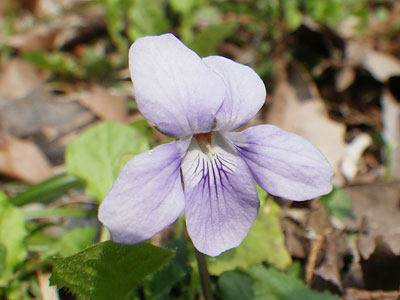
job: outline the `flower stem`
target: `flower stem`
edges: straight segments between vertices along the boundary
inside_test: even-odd
[[[207,264],[204,253],[201,253],[195,249],[195,253],[199,271],[200,278],[202,289],[203,295],[205,300],[214,300],[211,285],[210,277],[208,271]]]

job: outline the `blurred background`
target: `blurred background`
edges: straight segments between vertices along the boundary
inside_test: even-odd
[[[73,292],[48,286],[53,257],[70,255],[103,238],[104,234],[96,218],[98,204],[105,196],[120,168],[132,156],[169,140],[149,125],[137,110],[127,65],[129,45],[141,36],[172,32],[201,56],[221,55],[250,66],[261,76],[267,88],[267,102],[249,125],[270,123],[307,138],[325,154],[335,171],[333,193],[318,199],[297,204],[271,197],[260,191],[263,208],[253,230],[240,249],[208,260],[217,299],[301,299],[349,299],[399,299],[400,281],[400,1],[393,0],[124,0],[0,0],[0,299],[77,299]],[[164,270],[149,277],[131,299],[201,299],[199,280],[194,274],[194,258],[185,254],[191,246],[186,244],[179,221],[176,225],[152,240],[155,245],[173,245],[180,254]],[[255,269],[262,262],[263,270]]]

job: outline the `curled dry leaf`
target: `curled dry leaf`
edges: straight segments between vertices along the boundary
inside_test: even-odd
[[[18,139],[5,132],[0,132],[0,174],[29,183],[34,183],[43,180],[52,174],[52,169],[46,158],[36,145],[28,141]]]
[[[368,71],[370,72],[373,77],[377,80],[381,82],[386,82],[389,78],[393,76],[400,75],[400,61],[395,57],[385,53],[378,51],[372,49],[371,46],[363,42],[353,41],[347,43],[345,65],[354,67],[360,65]]]
[[[354,138],[351,142],[346,148],[343,160],[341,164],[341,171],[344,176],[348,181],[352,181],[356,175],[358,171],[359,167],[359,162],[363,153],[373,142],[371,137],[367,133],[362,133]]]
[[[354,220],[346,220],[346,226],[352,228],[356,224],[359,226],[360,234],[358,238],[358,247],[360,254],[363,259],[368,259],[375,250],[378,239],[387,244],[394,255],[400,255],[400,208],[399,204],[400,194],[400,186],[399,182],[394,182],[390,184],[375,184],[351,186],[344,188],[351,198],[353,205]]]

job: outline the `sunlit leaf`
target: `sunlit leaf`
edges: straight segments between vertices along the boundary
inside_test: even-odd
[[[196,52],[202,57],[214,54],[215,55],[217,51],[217,47],[228,37],[234,34],[234,33],[238,28],[238,23],[226,23],[224,24],[219,24],[211,25],[204,30],[200,32],[195,36],[194,40],[191,41],[188,46]]]
[[[279,217],[279,206],[273,200],[268,199],[265,204],[260,210],[258,217],[249,233],[239,247],[229,250],[214,258],[209,258],[209,269],[212,274],[218,275],[225,271],[234,269],[238,267],[246,269],[251,265],[266,261],[280,269],[288,267],[291,263],[291,258],[284,245],[284,237],[280,226]]]
[[[0,268],[2,271],[0,274],[0,286],[5,284],[7,280],[14,272],[16,266],[24,261],[27,253],[23,242],[27,234],[22,212],[16,207],[10,204],[4,193],[0,191],[0,246],[3,258],[0,258],[0,264],[4,264]]]
[[[133,0],[131,5],[129,9],[128,16],[129,27],[127,30],[128,35],[132,41],[142,36],[149,35],[156,35],[164,33],[168,31],[169,25],[168,19],[166,18],[164,6],[166,4],[164,0]]]
[[[10,202],[14,205],[20,206],[23,205],[36,202],[46,203],[64,194],[69,190],[73,188],[78,188],[83,185],[82,181],[73,176],[63,173],[54,176],[46,179],[34,185],[28,187],[27,189],[11,198],[10,197]]]
[[[120,169],[120,161],[124,154],[131,153],[140,153],[149,149],[148,140],[133,128],[129,126],[117,123],[107,122],[109,123],[102,123],[92,127],[68,144],[66,151],[66,165],[68,173],[72,174],[80,178],[86,182],[86,191],[88,195],[96,198],[100,201],[105,197],[112,185]]]
[[[68,75],[78,75],[79,68],[77,62],[71,57],[67,54],[62,52],[57,51],[49,53],[50,52],[42,51],[37,50],[39,51],[34,51],[23,54],[23,58],[36,66],[40,68],[46,69],[58,73]]]
[[[87,247],[92,244],[97,233],[97,228],[88,226],[87,227],[77,228],[72,229],[66,233],[59,239],[54,243],[48,254],[49,255],[55,255],[68,256],[73,254]]]
[[[94,300],[119,300],[130,299],[134,288],[149,274],[155,271],[173,257],[173,252],[144,243],[131,246],[117,244],[111,241],[107,241],[90,247],[70,257],[55,259],[52,275],[50,279],[50,283],[59,287],[68,287],[72,292]]]

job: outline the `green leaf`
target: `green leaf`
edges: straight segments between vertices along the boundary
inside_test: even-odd
[[[267,199],[265,205],[261,207],[256,221],[247,236],[239,247],[229,250],[214,258],[209,257],[209,272],[215,275],[218,275],[225,271],[234,269],[238,267],[246,269],[251,265],[266,261],[280,269],[288,267],[291,263],[291,258],[284,245],[284,237],[280,227],[279,216],[280,207],[271,199]]]
[[[190,42],[188,46],[202,57],[214,54],[216,54],[218,46],[227,38],[232,35],[237,31],[238,27],[238,23],[226,23],[224,24],[217,24],[208,26],[207,28],[196,35],[194,39]]]
[[[175,11],[185,15],[189,14],[195,8],[199,6],[200,5],[204,5],[204,0],[183,0],[185,1],[179,0],[169,0],[169,3],[171,6]]]
[[[331,216],[335,217],[339,219],[346,218],[352,218],[353,214],[352,209],[353,209],[351,200],[349,196],[346,191],[342,188],[337,188],[335,187],[330,193],[320,198],[320,200],[327,210]]]
[[[50,284],[69,288],[72,292],[93,300],[121,300],[128,299],[132,294],[134,287],[138,285],[146,276],[156,270],[173,257],[173,252],[144,243],[131,246],[117,244],[111,241],[107,241],[90,247],[81,252],[69,257],[55,259]]]
[[[63,174],[58,174],[34,185],[29,187],[24,191],[11,198],[10,197],[10,202],[15,205],[19,206],[31,203],[37,202],[46,203],[64,194],[69,190],[73,188],[80,188],[84,183],[77,178],[68,174],[62,173]]]
[[[95,125],[68,144],[66,151],[66,165],[68,173],[77,176],[86,182],[86,193],[90,196],[97,198],[100,202],[105,197],[117,176],[120,169],[120,161],[123,155],[127,153],[140,153],[149,149],[149,146],[146,138],[138,133],[135,129],[129,126],[117,123],[108,122]]]
[[[218,280],[218,289],[220,293],[221,300],[238,300],[236,299],[245,300],[250,300],[254,299],[254,293],[252,287],[252,279],[246,274],[241,272],[235,271],[229,271],[221,274]]]
[[[285,4],[285,8],[286,20],[288,24],[291,29],[296,29],[302,23],[303,17],[298,7],[298,1],[293,0],[289,0],[284,2]]]
[[[66,233],[58,240],[54,244],[50,250],[47,254],[47,256],[56,255],[69,256],[87,247],[92,244],[97,233],[97,229],[95,227],[87,226],[88,227],[76,228],[71,230]]]
[[[4,271],[0,273],[0,286],[5,284],[14,273],[16,266],[25,260],[27,253],[23,243],[27,233],[25,228],[25,224],[22,212],[16,207],[10,204],[4,193],[0,191],[0,243],[3,254],[2,253],[3,258],[0,264],[4,265],[0,268]]]
[[[59,208],[42,208],[35,210],[29,210],[23,211],[24,217],[26,220],[33,219],[50,217],[54,216],[65,217],[82,217],[82,218],[94,216],[96,215],[96,212],[91,210],[85,210],[81,208],[68,208],[61,207]]]
[[[72,75],[79,76],[79,66],[76,61],[65,53],[58,51],[50,52],[42,51],[34,51],[23,54],[23,58],[36,66],[40,68],[46,69],[54,72],[66,75]]]
[[[185,266],[187,262],[186,251],[186,240],[173,240],[167,243],[167,249],[176,249],[176,253],[173,259],[170,261],[163,267],[152,275],[150,279],[146,283],[146,287],[148,291],[147,298],[157,300],[165,299],[169,299],[168,294],[173,287],[185,278],[187,271]]]
[[[322,293],[314,291],[308,288],[302,281],[295,277],[278,271],[272,268],[266,268],[260,265],[251,267],[249,273],[254,280],[253,287],[255,295],[255,300],[283,300],[281,299],[290,300],[339,300],[339,297],[326,292]]]
[[[165,4],[165,0],[134,0],[128,12],[128,16],[129,26],[127,32],[131,40],[135,40],[140,37],[148,35],[156,35],[168,32],[169,27],[169,23],[167,18],[166,18],[164,6]]]
[[[126,12],[130,4],[130,0],[100,0],[105,10],[106,16],[107,29],[113,43],[118,48],[119,52],[122,57],[126,57],[128,46],[128,41],[124,38],[123,34],[125,26],[126,20]]]

